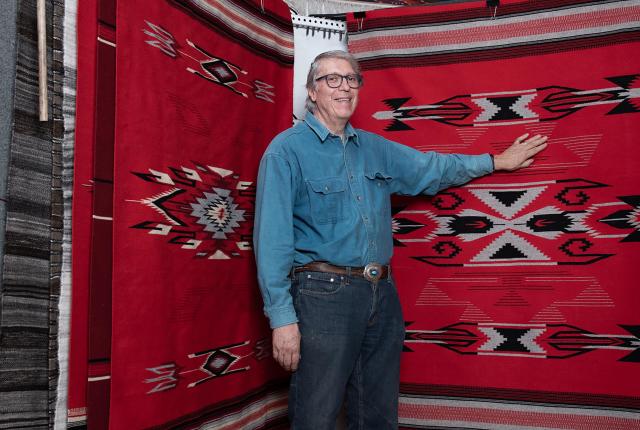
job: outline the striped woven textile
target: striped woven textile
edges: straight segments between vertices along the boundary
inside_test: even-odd
[[[0,82],[0,124],[12,124],[13,100],[15,76],[15,60],[16,48],[15,43],[17,8],[17,0],[6,0],[0,12],[0,25],[4,30],[0,35],[0,74],[3,78]],[[0,273],[2,272],[4,251],[5,221],[6,217],[6,185],[12,127],[4,126],[0,128]]]
[[[58,349],[58,305],[60,292],[63,216],[61,177],[64,130],[62,111],[64,79],[63,46],[59,42],[63,34],[64,1],[47,2],[47,45],[49,94],[49,122],[38,122],[38,80],[36,20],[36,1],[22,0],[17,3],[16,69],[13,108],[13,126],[7,184],[7,202],[6,239],[0,298],[0,428],[49,428],[54,425],[59,372]]]
[[[273,383],[268,383],[254,390],[250,390],[238,397],[228,399],[219,404],[195,411],[188,415],[149,428],[155,430],[160,430],[169,428],[179,430],[195,429],[202,430],[268,429],[277,429],[288,428],[285,418],[287,411],[288,398],[287,393],[288,384],[286,380]]]
[[[59,372],[56,387],[54,429],[67,429],[67,410],[69,371],[69,354],[71,311],[72,277],[71,268],[72,253],[71,246],[72,221],[73,171],[75,135],[76,88],[77,38],[76,25],[78,0],[65,0],[59,4],[56,19],[58,23],[53,37],[61,41],[60,49],[57,54],[62,57],[63,72],[55,76],[55,85],[62,88],[62,106],[63,134],[62,138],[55,137],[53,141],[60,146],[60,185],[62,197],[62,251],[60,265],[60,293],[58,307],[58,358]]]
[[[264,1],[258,6],[247,1],[196,0],[173,0],[182,6],[216,28],[229,39],[239,42],[259,55],[265,56],[286,64],[292,64],[294,52],[293,45],[293,38],[290,20],[277,15],[264,13]]]
[[[637,30],[640,13],[640,4],[632,0],[596,2],[587,0],[547,0],[534,2],[501,2],[498,19],[491,19],[492,9],[482,5],[470,3],[459,5],[422,15],[406,15],[407,9],[389,10],[384,18],[379,14],[365,18],[354,18],[349,25],[349,50],[356,54],[364,69],[397,66],[414,67],[418,66],[514,58],[529,54],[533,48],[537,54],[552,53],[560,50],[577,49],[606,45],[617,42],[638,40]]]
[[[637,312],[640,244],[638,213],[640,202],[640,159],[636,142],[640,127],[640,62],[634,53],[640,51],[640,1],[504,0],[495,9],[482,2],[377,11],[348,16],[349,50],[358,58],[365,73],[354,125],[425,151],[433,150],[450,153],[499,153],[524,133],[548,135],[550,144],[529,168],[510,173],[497,173],[428,198],[398,199],[393,202],[395,250],[393,264],[407,324],[400,387],[400,424],[401,428],[450,429],[640,429],[640,319]]]

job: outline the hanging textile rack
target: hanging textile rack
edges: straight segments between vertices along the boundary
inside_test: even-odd
[[[292,14],[292,23],[295,28],[301,28],[306,29],[306,34],[314,36],[316,32],[322,33],[322,37],[330,39],[335,35],[337,35],[341,41],[346,34],[346,23],[312,16],[301,16]]]

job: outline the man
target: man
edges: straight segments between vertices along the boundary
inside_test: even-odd
[[[307,115],[305,121],[279,134],[272,142],[262,158],[258,179],[254,243],[259,279],[265,310],[273,330],[273,354],[276,361],[292,374],[289,398],[289,411],[292,429],[333,429],[342,404],[345,399],[349,429],[396,429],[400,358],[404,335],[404,322],[389,264],[392,252],[390,195],[394,193],[409,195],[425,194],[432,195],[447,187],[461,184],[496,170],[513,170],[531,165],[533,156],[546,147],[546,137],[519,137],[509,149],[493,158],[488,154],[473,156],[424,153],[353,127],[348,123],[357,105],[362,79],[357,62],[349,53],[333,51],[318,55],[311,65],[307,81]]]

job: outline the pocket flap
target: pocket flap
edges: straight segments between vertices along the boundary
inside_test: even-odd
[[[387,182],[391,180],[393,178],[392,177],[382,172],[378,171],[373,171],[375,172],[371,172],[365,173],[365,177],[372,180],[377,179],[383,180]]]
[[[346,187],[345,185],[345,181],[339,178],[328,178],[330,179],[312,180],[307,180],[307,182],[313,191],[319,193],[328,194],[345,191]]]

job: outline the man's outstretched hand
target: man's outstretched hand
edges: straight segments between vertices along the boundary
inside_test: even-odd
[[[500,154],[494,156],[494,164],[495,170],[500,170],[513,171],[531,165],[533,161],[534,156],[547,147],[547,136],[538,135],[528,138],[529,134],[524,134],[516,139],[512,145]]]
[[[301,338],[297,322],[295,323],[273,329],[272,337],[273,353],[274,358],[285,370],[293,372],[297,370],[298,365],[300,358],[300,340]]]

